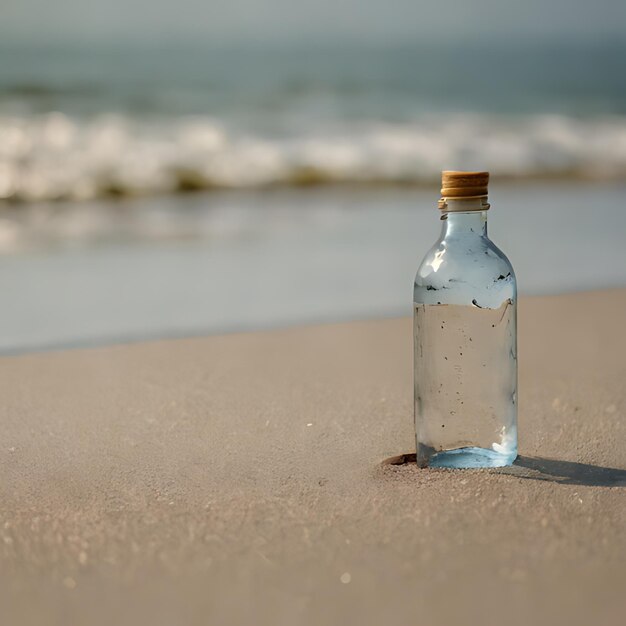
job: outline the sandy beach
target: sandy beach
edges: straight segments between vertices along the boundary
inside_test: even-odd
[[[418,470],[413,464],[383,461],[414,451],[412,415],[412,360],[410,318],[356,322],[0,358],[0,621],[3,625],[132,624],[427,624],[621,625],[626,605],[623,590],[626,571],[626,453],[624,449],[626,398],[626,289],[530,298],[520,300],[520,461],[511,469],[480,471]]]

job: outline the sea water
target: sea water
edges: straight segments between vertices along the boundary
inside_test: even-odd
[[[437,178],[442,162],[469,168],[486,168],[501,178],[594,177],[623,181],[626,170],[626,81],[617,81],[626,53],[626,42],[515,45],[491,40],[477,46],[451,41],[376,46],[310,45],[216,47],[211,42],[199,46],[122,44],[118,40],[52,45],[10,42],[0,40],[0,199],[18,203],[146,196],[170,197],[196,190],[300,186],[307,189],[322,183],[429,185]]]

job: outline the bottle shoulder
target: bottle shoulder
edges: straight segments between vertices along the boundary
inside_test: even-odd
[[[485,306],[499,306],[506,299],[516,299],[517,293],[516,277],[512,265],[506,255],[486,236],[450,237],[439,239],[425,256],[418,269],[414,285],[414,301],[420,303],[441,303],[472,304],[478,295]]]

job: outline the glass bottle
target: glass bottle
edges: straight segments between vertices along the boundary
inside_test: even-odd
[[[485,172],[463,172],[443,171],[442,176],[442,197],[439,202],[442,224],[441,236],[425,257],[418,269],[414,286],[414,401],[417,448],[417,462],[419,466],[463,468],[498,467],[512,464],[517,455],[517,365],[516,320],[517,291],[514,271],[508,259],[487,236],[487,197],[489,174]]]

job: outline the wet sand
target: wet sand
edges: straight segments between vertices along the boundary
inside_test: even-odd
[[[520,305],[520,461],[513,469],[481,471],[418,470],[407,456],[382,465],[383,460],[413,451],[411,319],[404,318],[0,358],[0,623],[14,626],[25,624],[343,624],[347,623],[611,625],[621,623],[626,606],[623,590],[626,573],[626,453],[624,449],[626,398],[626,289],[521,300]]]

